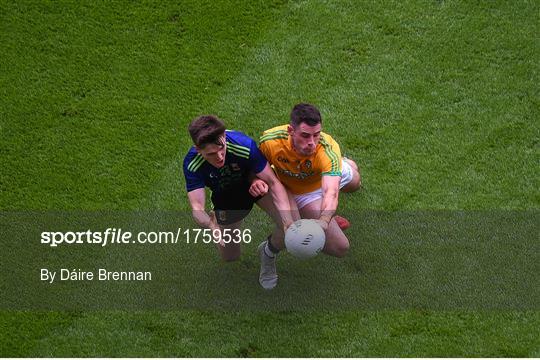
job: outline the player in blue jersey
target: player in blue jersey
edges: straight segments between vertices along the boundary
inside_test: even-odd
[[[219,240],[218,248],[222,259],[226,261],[233,261],[238,259],[240,255],[240,244],[229,241],[225,242],[225,230],[229,228],[228,234],[241,227],[242,220],[248,215],[254,204],[261,198],[260,194],[269,193],[278,212],[270,214],[278,226],[282,229],[286,229],[292,222],[289,202],[287,192],[275,175],[264,156],[260,151],[255,141],[241,132],[226,130],[223,122],[214,115],[203,115],[194,119],[189,126],[188,130],[194,144],[185,157],[183,167],[189,201],[191,206],[194,219],[199,226],[210,229],[217,234],[224,234]],[[212,193],[211,198],[213,206],[213,212],[207,213],[205,209],[205,187],[209,187]],[[254,176],[262,180],[268,185],[267,189],[251,189],[251,183]]]

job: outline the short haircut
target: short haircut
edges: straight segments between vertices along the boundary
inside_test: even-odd
[[[221,139],[224,134],[226,129],[223,121],[214,115],[201,115],[194,119],[193,119],[188,128],[189,133],[194,143],[197,147],[202,148],[209,144],[224,145]]]
[[[290,119],[290,124],[294,129],[302,123],[305,123],[310,126],[314,126],[318,124],[322,124],[322,119],[319,110],[313,105],[305,103],[299,103],[294,106],[291,112]]]

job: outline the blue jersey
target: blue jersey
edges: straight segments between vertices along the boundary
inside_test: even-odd
[[[255,141],[243,133],[236,131],[226,131],[226,149],[225,162],[224,166],[218,169],[206,161],[196,150],[193,145],[184,159],[183,168],[186,184],[187,193],[199,188],[209,187],[214,194],[241,187],[249,188],[250,182],[248,177],[250,172],[256,174],[260,172],[265,168],[267,161],[263,154],[259,150]]]

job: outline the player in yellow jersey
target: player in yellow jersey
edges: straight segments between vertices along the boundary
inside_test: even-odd
[[[322,119],[319,111],[314,105],[302,103],[293,107],[289,124],[275,127],[264,132],[260,140],[260,149],[274,169],[279,179],[288,191],[295,221],[298,217],[317,219],[326,233],[326,242],[323,252],[336,257],[343,257],[349,249],[349,241],[338,225],[334,217],[338,204],[339,191],[350,192],[358,190],[361,182],[358,167],[354,161],[342,157],[339,146],[332,137],[322,131]],[[268,239],[259,246],[261,261],[260,284],[267,289],[269,284],[277,285],[277,274],[275,268],[275,258],[278,252],[284,248],[284,233],[278,228]],[[268,195],[259,200],[259,205],[267,210],[273,206]],[[252,183],[251,190],[256,195],[259,189],[263,192],[264,184],[259,179]]]

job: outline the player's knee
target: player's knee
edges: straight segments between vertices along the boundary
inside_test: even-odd
[[[340,241],[332,244],[331,246],[327,248],[325,252],[330,255],[340,258],[345,256],[348,252],[350,246],[348,240],[343,240],[345,241]]]
[[[346,243],[339,244],[335,247],[334,252],[334,256],[339,258],[343,257],[348,253],[349,249],[350,246],[348,242]]]
[[[361,187],[361,179],[359,173],[357,173],[353,178],[353,179],[350,184],[351,186],[351,191],[353,192],[359,190]]]
[[[361,187],[361,180],[359,174],[356,172],[354,175],[352,180],[340,190],[343,192],[347,192],[348,193],[358,191]]]
[[[362,184],[361,183],[361,177],[360,172],[358,167],[354,161],[349,159],[345,160],[350,164],[352,172],[352,178],[349,183],[347,183],[341,190],[342,192],[351,193],[349,192],[354,192],[360,189]]]
[[[346,160],[353,169],[358,172],[359,170],[358,166],[352,159],[348,159],[348,157]]]

